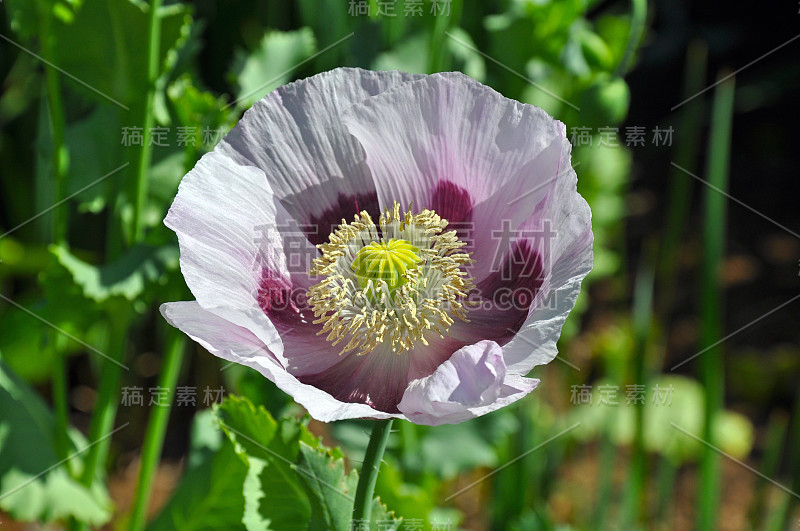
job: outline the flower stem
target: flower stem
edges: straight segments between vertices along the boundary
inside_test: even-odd
[[[127,343],[127,337],[132,321],[132,316],[123,311],[120,315],[112,316],[111,335],[111,359],[105,362],[101,370],[97,403],[90,423],[90,440],[95,441],[103,439],[102,443],[95,444],[89,451],[81,479],[84,485],[91,487],[98,472],[105,465],[111,440],[105,437],[112,431],[118,408],[118,398],[121,369]],[[140,109],[143,139],[141,149],[132,155],[136,177],[133,198],[133,214],[128,233],[127,245],[142,241],[144,237],[142,218],[147,196],[147,181],[152,156],[151,135],[150,131],[154,123],[153,109],[159,68],[161,26],[160,11],[162,0],[151,0],[150,4],[147,57],[148,61],[148,88],[140,107],[134,107]],[[117,231],[109,230],[108,254],[113,257],[119,254],[123,246],[119,240]],[[88,524],[80,523],[76,529],[83,530],[88,529]],[[112,213],[109,223],[113,223],[115,217]]]
[[[133,242],[141,241],[143,234],[142,216],[146,205],[150,164],[152,157],[151,130],[154,124],[154,116],[153,111],[157,82],[159,74],[159,67],[161,31],[161,21],[160,12],[162,0],[151,0],[150,4],[148,44],[148,88],[142,108],[142,144],[138,158],[135,162],[136,187],[134,197],[134,208],[130,231]]]
[[[632,0],[632,10],[629,37],[622,58],[615,71],[615,77],[623,77],[630,69],[632,65],[635,53],[641,42],[644,32],[647,15],[647,0]]]
[[[705,103],[703,98],[689,99],[706,87],[707,47],[702,41],[694,41],[689,46],[687,53],[682,100],[687,102],[681,109],[679,120],[681,135],[676,141],[672,157],[675,164],[670,170],[669,187],[666,214],[666,221],[660,245],[655,284],[659,287],[658,318],[665,323],[669,320],[676,291],[676,276],[678,260],[678,251],[686,235],[686,221],[689,217],[692,200],[693,179],[686,173],[677,167],[684,168],[695,173],[700,148],[702,144],[702,125],[705,119]]]
[[[648,358],[652,324],[655,248],[652,241],[645,251],[636,278],[633,299],[633,320],[634,353],[633,384],[646,385],[650,382],[649,362]],[[626,528],[638,526],[643,516],[643,508],[645,504],[644,494],[646,490],[647,472],[647,462],[645,448],[645,412],[643,403],[637,400],[634,404],[634,432],[628,480],[623,498],[623,522]]]
[[[104,467],[108,453],[110,440],[104,437],[108,435],[113,428],[118,406],[118,386],[121,375],[122,368],[119,364],[123,363],[127,342],[127,336],[126,331],[130,322],[127,318],[123,319],[112,319],[110,334],[110,347],[108,351],[110,359],[104,362],[100,373],[98,394],[89,429],[89,438],[90,442],[101,441],[93,445],[87,453],[81,480],[85,486],[91,487],[99,470]]]
[[[369,522],[373,503],[373,494],[381,461],[384,453],[393,421],[389,419],[375,422],[363,462],[355,497],[353,516],[353,523],[362,522]]]
[[[167,389],[167,396],[164,405],[157,405],[153,407],[148,423],[143,446],[138,480],[133,508],[129,525],[130,531],[139,531],[144,529],[146,514],[153,485],[152,481],[161,453],[172,403],[185,349],[185,336],[177,331],[169,331],[168,342],[164,363],[158,383],[159,388]]]
[[[715,90],[712,111],[711,130],[708,149],[707,180],[711,188],[706,191],[704,213],[705,221],[703,233],[704,253],[701,277],[701,299],[700,304],[701,328],[700,339],[704,354],[700,359],[700,378],[706,393],[703,438],[711,445],[715,445],[715,426],[724,401],[724,366],[721,348],[717,345],[723,332],[722,317],[722,301],[723,291],[720,272],[725,252],[726,203],[725,192],[728,187],[731,130],[734,111],[735,80],[721,71],[719,84]],[[700,470],[697,527],[701,529],[717,529],[721,483],[720,456],[709,446],[704,448],[700,461]]]
[[[46,87],[47,106],[52,138],[52,149],[51,162],[54,179],[55,198],[58,204],[64,200],[69,160],[65,140],[65,115],[61,92],[60,74],[52,68],[46,68],[44,72]],[[55,415],[55,445],[58,457],[64,459],[69,452],[68,427],[69,413],[68,398],[67,365],[63,351],[59,349],[58,336],[52,330],[48,335],[48,347],[53,354],[52,393]],[[42,38],[42,54],[52,60],[54,53],[54,42],[51,29],[51,12],[43,2],[39,1],[36,4]],[[52,219],[52,238],[55,245],[66,245],[67,223],[67,204],[55,209]]]

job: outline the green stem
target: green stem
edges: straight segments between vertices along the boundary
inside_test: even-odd
[[[48,333],[49,337],[49,347],[52,351],[54,361],[52,379],[52,396],[54,405],[55,421],[55,446],[58,457],[62,459],[66,458],[69,452],[69,439],[67,430],[69,425],[67,364],[63,352],[59,349],[58,342],[58,336],[54,333]],[[72,466],[67,460],[67,467]]]
[[[44,71],[47,99],[47,103],[52,139],[52,164],[54,179],[55,201],[61,202],[65,195],[68,160],[65,142],[65,116],[61,94],[60,74],[54,68],[46,67]],[[55,449],[60,458],[67,457],[69,448],[68,430],[68,398],[67,365],[62,352],[58,347],[58,338],[56,332],[48,332],[48,346],[51,350],[54,362],[52,376],[52,394],[55,416]],[[52,61],[54,54],[54,42],[51,29],[51,11],[40,0],[36,4],[42,40],[42,55]],[[56,245],[65,245],[67,230],[67,205],[56,207],[52,217],[52,232],[53,240]]]
[[[164,439],[175,392],[175,388],[180,372],[185,349],[185,336],[177,331],[170,331],[168,341],[164,363],[160,376],[158,386],[163,389],[167,389],[166,405],[157,406],[152,409],[145,436],[143,447],[138,480],[129,527],[130,531],[139,531],[144,529],[147,511],[153,486],[153,479],[163,447]]]
[[[607,510],[611,503],[613,484],[613,474],[616,464],[616,459],[617,455],[616,448],[610,433],[611,428],[606,427],[601,434],[600,445],[600,461],[599,482],[596,503],[593,512],[591,529],[598,530],[607,529],[606,524]],[[617,421],[612,413],[613,422]]]
[[[133,216],[128,232],[129,240],[135,243],[143,239],[142,219],[147,197],[147,181],[152,154],[151,137],[150,131],[154,124],[153,108],[159,69],[161,22],[159,14],[162,0],[151,0],[150,6],[147,55],[148,59],[148,88],[141,106],[142,142],[141,150],[132,157],[136,178],[135,183]],[[118,309],[117,315],[112,315],[111,347],[110,354],[114,361],[108,360],[102,366],[96,407],[92,417],[90,428],[90,441],[96,441],[105,437],[112,430],[118,407],[118,397],[121,366],[114,362],[121,363],[124,358],[128,330],[132,320],[123,309]],[[89,451],[81,480],[87,486],[91,486],[98,472],[106,461],[111,438],[106,438],[101,442],[94,445]],[[122,246],[114,235],[118,232],[111,230],[108,248],[110,256],[118,253]],[[108,222],[114,224],[115,215]],[[84,524],[80,529],[87,529]]]
[[[781,453],[788,428],[788,416],[781,410],[771,415],[764,440],[765,445],[762,463],[759,469],[764,477],[776,477],[779,471]],[[762,519],[767,505],[767,497],[772,486],[766,479],[760,479],[756,482],[754,499],[749,510],[750,522],[753,529],[768,529],[766,519]]]
[[[686,224],[692,199],[693,179],[681,169],[672,166],[670,170],[668,203],[665,228],[660,247],[657,276],[660,289],[659,312],[662,319],[666,322],[673,303],[677,265],[677,253],[684,236]],[[704,98],[694,98],[687,102],[681,110],[678,129],[681,133],[676,140],[673,160],[680,167],[694,172],[701,142],[700,136],[702,129]],[[706,83],[707,49],[704,43],[697,41],[690,44],[687,54],[684,86],[682,100],[687,100],[702,90]]]
[[[60,202],[65,195],[66,181],[68,166],[68,157],[65,142],[65,116],[61,94],[61,84],[59,74],[55,69],[49,67],[44,69],[44,73],[52,139],[52,161],[54,177],[55,199]],[[42,55],[49,60],[53,60],[55,43],[52,36],[50,11],[40,2],[36,2],[39,9],[40,30],[42,35]],[[62,205],[54,210],[53,223],[53,240],[55,244],[60,245],[64,244],[66,239],[67,219],[67,205]]]
[[[113,426],[118,406],[118,388],[122,367],[109,359],[103,363],[99,379],[99,386],[96,404],[92,417],[89,432],[89,442],[99,441],[110,432]],[[98,471],[105,462],[108,454],[110,438],[106,438],[92,446],[87,453],[86,460],[81,480],[87,487],[91,486]],[[112,360],[121,363],[124,358],[127,336],[126,331],[129,323],[127,319],[125,323],[119,323],[115,326],[112,320],[111,337],[111,343],[109,351]]]
[[[668,457],[661,457],[657,473],[657,496],[655,517],[653,521],[658,522],[667,522],[667,512],[674,497],[674,491],[678,470],[678,466]]]
[[[153,108],[159,71],[160,45],[161,35],[161,19],[159,13],[162,4],[162,0],[151,0],[150,6],[147,55],[148,53],[148,89],[145,96],[144,104],[141,110],[142,136],[142,145],[139,151],[139,158],[135,160],[136,174],[136,187],[134,197],[134,209],[130,231],[130,236],[134,242],[140,241],[143,236],[142,217],[146,204],[148,189],[148,179],[149,169],[152,157],[151,130],[154,124]]]
[[[800,491],[800,393],[798,393],[797,399],[793,411],[790,431],[787,437],[789,451],[788,456],[788,468],[794,475],[793,481],[790,486],[790,490],[794,492]],[[786,493],[775,509],[771,511],[769,523],[765,528],[771,531],[778,531],[786,529],[792,529],[791,525],[791,516],[797,504],[797,500],[794,495]]]
[[[449,28],[458,26],[461,17],[462,1],[456,0],[450,3],[450,13],[448,17],[441,13],[434,17],[433,27],[430,36],[429,58],[428,65],[428,73],[434,73],[444,71],[450,69],[450,54],[448,50],[448,38],[446,34]]]
[[[609,407],[608,420],[601,428],[600,439],[600,457],[598,486],[596,490],[597,496],[593,513],[591,529],[604,530],[609,527],[607,521],[609,509],[612,505],[612,501],[616,496],[617,486],[613,476],[618,464],[619,459],[618,450],[614,438],[614,427],[620,423],[620,407]],[[608,380],[614,382],[621,382],[626,378],[627,366],[625,358],[621,356],[609,356],[604,359],[603,373]]]
[[[716,89],[713,105],[707,172],[708,181],[710,185],[705,194],[705,220],[703,234],[704,255],[701,284],[701,347],[706,349],[700,359],[701,378],[706,392],[703,438],[712,445],[718,445],[715,441],[715,424],[718,415],[723,406],[724,384],[724,367],[721,349],[717,345],[722,334],[722,289],[720,279],[720,271],[725,249],[726,199],[724,194],[727,188],[734,96],[734,77],[720,83]],[[720,456],[711,447],[705,446],[700,463],[700,495],[698,499],[698,529],[716,529],[720,492]]]
[[[110,340],[107,351],[111,359],[104,361],[98,381],[99,385],[96,403],[90,423],[88,438],[90,442],[97,442],[87,451],[80,480],[87,488],[91,488],[100,470],[102,470],[107,460],[111,439],[105,436],[110,433],[113,427],[118,407],[118,390],[122,367],[111,361],[123,363],[127,340],[127,330],[131,320],[127,316],[123,319],[112,315],[111,321]],[[89,527],[85,522],[69,521],[69,531],[88,531]]]
[[[378,473],[383,455],[386,447],[393,420],[376,420],[364,458],[355,496],[353,519],[353,523],[369,522],[373,503],[373,495]]]
[[[634,384],[645,385],[650,381],[647,361],[648,347],[652,323],[654,270],[652,265],[654,261],[654,248],[651,244],[643,257],[642,264],[637,275],[634,292],[633,303],[634,367],[633,380]],[[647,465],[644,444],[644,404],[638,401],[634,405],[634,434],[629,476],[623,504],[623,522],[628,526],[639,523],[645,502],[644,497]]]
[[[628,39],[623,56],[614,73],[615,77],[623,77],[630,69],[633,62],[633,57],[641,42],[645,27],[647,15],[647,0],[632,0],[632,10],[630,30]]]

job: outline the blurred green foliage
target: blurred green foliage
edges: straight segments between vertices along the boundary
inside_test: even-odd
[[[0,508],[12,517],[21,521],[51,521],[74,517],[98,526],[109,520],[112,512],[112,504],[107,490],[102,482],[96,482],[92,489],[87,489],[74,478],[71,472],[82,468],[82,462],[79,452],[64,464],[53,450],[54,419],[50,409],[34,390],[0,362],[0,433],[0,484],[2,488]],[[70,430],[72,452],[86,447],[88,441],[76,430]]]
[[[3,41],[4,86],[0,99],[0,180],[5,228],[0,231],[0,291],[22,307],[0,303],[0,491],[4,494],[30,480],[24,496],[0,494],[0,508],[16,520],[37,521],[126,522],[127,515],[113,512],[104,469],[88,489],[77,481],[83,464],[77,457],[61,463],[56,452],[54,414],[32,386],[49,382],[60,357],[87,353],[89,361],[72,359],[84,385],[98,385],[102,352],[121,344],[123,354],[164,349],[157,305],[186,290],[177,266],[177,241],[161,222],[183,176],[234,124],[243,111],[274,88],[295,79],[343,65],[424,73],[458,69],[510,97],[541,107],[572,129],[587,126],[591,140],[573,148],[579,191],[592,207],[596,263],[587,285],[612,276],[625,283],[623,234],[632,157],[629,148],[603,143],[597,128],[619,126],[626,118],[632,96],[625,79],[627,57],[636,50],[628,4],[590,0],[515,0],[423,2],[420,14],[409,14],[410,0],[396,2],[394,17],[379,14],[379,2],[367,1],[369,15],[350,12],[358,2],[257,2],[248,0],[169,2],[158,10],[161,24],[156,93],[152,112],[156,125],[167,130],[165,145],[153,145],[143,213],[144,239],[136,242],[129,228],[135,211],[132,168],[141,150],[124,143],[125,134],[133,134],[149,87],[145,38],[150,24],[150,5],[138,0],[4,0],[3,5],[14,40],[40,58]],[[631,407],[568,406],[569,386],[587,383],[599,373],[610,382],[624,381],[636,346],[627,315],[622,326],[611,326],[590,348],[597,371],[576,371],[553,362],[545,374],[564,388],[556,398],[537,390],[537,399],[461,425],[432,428],[403,423],[393,435],[376,491],[375,517],[448,522],[469,528],[557,529],[564,520],[549,501],[558,494],[557,472],[570,465],[568,455],[601,439],[607,456],[634,442],[635,413]],[[367,443],[365,422],[340,422],[327,427],[341,449],[328,449],[296,416],[299,407],[256,372],[234,366],[221,376],[189,373],[201,383],[221,381],[242,396],[194,416],[183,479],[150,529],[348,529],[352,501],[324,487],[352,493],[357,476],[344,461],[359,462]],[[674,387],[675,402],[669,407],[644,407],[647,456],[674,466],[696,459],[700,445],[671,426],[701,433],[704,392],[698,383],[685,377],[655,377],[648,383]],[[740,414],[724,411],[716,428],[724,450],[742,459],[755,442],[752,425]],[[53,129],[55,111],[48,99],[42,59],[62,69],[63,132]],[[532,448],[538,450],[450,502],[446,497]],[[589,306],[585,288],[564,331],[562,345],[577,336],[582,312]],[[52,151],[59,136],[64,136],[65,187],[59,196]],[[67,242],[54,243],[56,217],[50,207],[61,200],[68,215]],[[71,450],[89,443],[74,429],[69,430]],[[669,466],[661,484],[668,500],[673,493]],[[582,529],[594,517],[587,508],[574,525]],[[145,428],[131,425],[138,443]],[[144,378],[126,375],[134,384],[144,385]],[[178,128],[191,128],[180,143]]]

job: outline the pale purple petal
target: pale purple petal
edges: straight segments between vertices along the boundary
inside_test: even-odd
[[[245,328],[233,324],[202,308],[195,302],[175,302],[162,305],[161,312],[168,322],[185,333],[211,353],[225,360],[253,368],[272,381],[282,390],[290,395],[307,410],[316,419],[327,422],[348,418],[388,418],[392,416],[375,410],[367,405],[355,403],[343,403],[322,390],[302,383],[284,369],[259,338]]]
[[[340,116],[349,107],[390,88],[422,76],[397,72],[375,72],[354,68],[339,68],[279,87],[247,111],[237,125],[221,142],[217,148],[243,165],[254,165],[264,171],[277,198],[301,225],[313,225],[308,238],[315,243],[326,241],[331,225],[338,225],[343,217],[349,220],[361,209],[377,213],[377,197],[369,169],[364,163],[363,149],[341,124]]]
[[[263,173],[256,168],[240,166],[218,152],[205,155],[180,183],[178,194],[165,220],[165,224],[178,234],[181,253],[181,270],[188,285],[198,302],[203,308],[252,331],[276,354],[282,354],[282,344],[277,331],[257,303],[261,272],[259,264],[261,246],[257,240],[257,226],[276,227],[277,208]]]
[[[525,374],[533,367],[551,361],[557,354],[556,343],[560,335],[563,323],[574,305],[582,280],[591,269],[593,259],[592,252],[591,213],[587,204],[576,191],[577,177],[570,164],[570,146],[566,144],[562,153],[562,170],[545,196],[536,207],[532,216],[519,227],[499,268],[478,285],[481,305],[469,313],[470,323],[456,322],[451,329],[452,336],[467,342],[490,338],[502,345],[510,372]]]
[[[338,363],[319,373],[300,376],[300,381],[324,390],[340,401],[365,403],[378,410],[397,414],[397,406],[409,382],[408,376],[410,359],[408,353],[398,354],[383,345],[373,351],[360,356],[353,351],[338,357]]]
[[[397,407],[409,383],[414,380],[430,375],[463,344],[459,342],[432,336],[429,340],[429,346],[400,353],[393,352],[388,346],[382,345],[373,351],[361,356],[354,352],[338,355],[339,349],[334,347],[328,353],[322,354],[313,361],[315,365],[328,365],[323,371],[312,374],[306,368],[302,374],[292,371],[302,381],[323,389],[342,401],[366,403],[381,411],[397,413]],[[330,365],[326,362],[331,359],[336,360],[336,364]],[[291,346],[287,342],[287,350]]]
[[[567,182],[554,188],[548,195],[543,206],[525,226],[531,227],[540,226],[546,221],[550,221],[554,235],[546,248],[541,248],[546,274],[543,284],[529,310],[526,320],[512,340],[503,347],[508,372],[525,375],[534,367],[551,362],[558,353],[556,345],[564,323],[574,305],[580,291],[582,281],[593,267],[593,236],[591,228],[591,212],[587,203],[575,190],[577,178],[573,169],[569,168]],[[569,151],[565,149],[564,156],[568,161]]]
[[[344,114],[343,121],[352,134],[361,142],[375,182],[381,207],[387,207],[397,200],[404,208],[413,202],[415,209],[432,208],[466,233],[471,222],[472,234],[468,238],[475,263],[471,274],[479,281],[486,277],[502,256],[514,231],[532,215],[534,208],[552,186],[560,168],[562,147],[566,142],[562,125],[538,108],[508,99],[491,89],[459,73],[444,73],[400,85],[354,106]]]
[[[418,424],[436,425],[461,422],[488,413],[522,398],[536,387],[538,380],[507,374],[501,347],[492,341],[482,341],[459,349],[430,376],[411,382],[398,406],[407,419]]]

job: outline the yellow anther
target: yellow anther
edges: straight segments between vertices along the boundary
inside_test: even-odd
[[[316,324],[324,324],[318,334],[325,334],[332,345],[343,344],[342,353],[357,350],[358,355],[366,354],[382,344],[398,353],[413,349],[415,343],[428,344],[425,334],[434,332],[443,338],[454,321],[449,314],[466,321],[464,299],[474,285],[464,268],[471,262],[468,254],[459,251],[466,244],[458,240],[455,231],[446,231],[448,222],[427,208],[415,215],[410,210],[402,213],[397,201],[375,223],[365,211],[355,215],[352,222],[343,221],[326,243],[318,245],[321,255],[315,259],[309,274],[325,278],[308,290],[308,301],[312,306]]]

